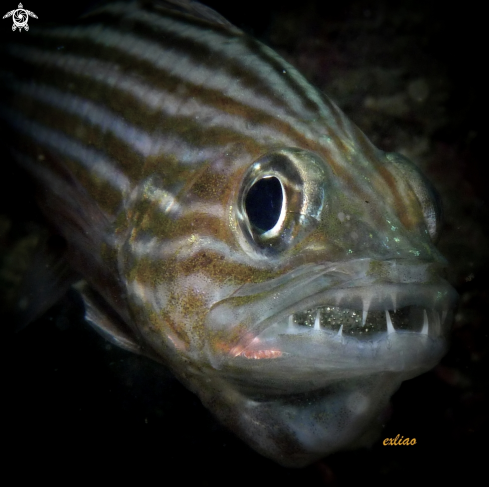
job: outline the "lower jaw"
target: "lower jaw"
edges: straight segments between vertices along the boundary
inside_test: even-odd
[[[212,356],[212,364],[217,371],[234,383],[243,385],[247,390],[270,395],[279,395],[285,393],[303,393],[313,389],[321,389],[339,381],[357,379],[376,374],[388,373],[399,374],[404,380],[420,374],[434,367],[447,351],[446,331],[434,334],[434,326],[428,334],[421,332],[424,326],[421,322],[419,331],[399,329],[390,332],[366,333],[360,337],[348,332],[348,328],[341,335],[338,331],[325,329],[317,330],[310,326],[294,325],[293,330],[289,329],[289,324],[276,324],[269,327],[257,337],[235,348],[233,353]],[[432,313],[429,309],[426,313],[429,320]],[[449,312],[447,323],[451,317]],[[393,323],[398,324],[395,317]]]

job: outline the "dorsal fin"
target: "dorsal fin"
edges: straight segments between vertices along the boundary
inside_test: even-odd
[[[181,12],[215,23],[224,25],[236,29],[235,26],[213,9],[196,1],[190,0],[158,0],[154,1],[140,2],[147,4],[152,4],[156,9],[160,6],[164,8]]]
[[[118,3],[124,4],[124,8],[128,13],[138,9],[158,12],[171,11],[201,19],[214,24],[225,26],[238,32],[242,32],[238,28],[213,9],[196,1],[190,0],[137,0],[130,2],[120,2]],[[118,2],[111,1],[103,0],[96,8],[92,8],[81,17],[86,18],[101,12],[108,6],[110,6]]]

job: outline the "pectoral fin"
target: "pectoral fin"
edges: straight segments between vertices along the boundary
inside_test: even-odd
[[[146,356],[156,361],[162,360],[151,350],[143,346],[139,336],[125,323],[102,297],[88,285],[87,281],[81,280],[73,286],[80,294],[83,300],[85,307],[85,320],[102,336],[109,342],[121,348],[131,352]]]

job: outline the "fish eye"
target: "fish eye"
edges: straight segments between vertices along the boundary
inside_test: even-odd
[[[283,214],[285,209],[284,190],[280,181],[277,177],[271,176],[266,176],[261,179],[257,180],[249,189],[245,199],[245,208],[250,224],[256,232],[263,234],[274,229]]]
[[[251,164],[242,179],[237,202],[235,215],[240,233],[240,240],[252,252],[275,254],[289,249],[317,226],[325,203],[326,166],[323,160],[315,153],[297,148],[282,148],[266,154]]]

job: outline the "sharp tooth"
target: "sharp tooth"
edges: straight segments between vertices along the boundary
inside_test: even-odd
[[[343,325],[341,325],[339,330],[337,334],[337,336],[341,338],[342,336]]]
[[[320,330],[320,312],[318,308],[317,312],[314,325],[314,329],[316,330]]]
[[[385,310],[386,319],[387,325],[387,330],[388,334],[396,333],[391,320],[390,315],[388,310]]]
[[[293,315],[289,315],[288,322],[288,327],[289,331],[291,331],[295,328],[294,327]]]
[[[427,313],[425,309],[423,311],[423,326],[421,332],[421,334],[428,335],[429,333],[429,327]]]
[[[370,307],[371,299],[372,301],[372,296],[370,295],[371,296],[367,296],[362,299],[363,310],[362,315],[362,326],[365,326],[366,321],[368,312]]]
[[[368,310],[367,309],[363,309],[362,314],[362,326],[365,326],[367,318],[368,312]]]

